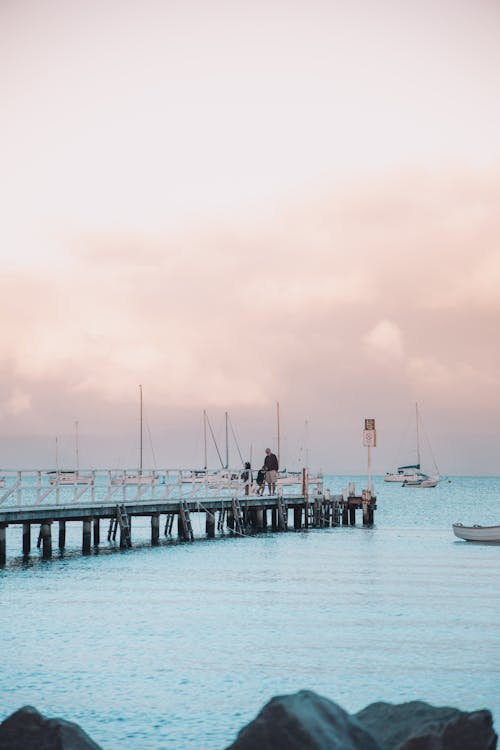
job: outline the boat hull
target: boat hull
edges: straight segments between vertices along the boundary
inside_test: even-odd
[[[439,478],[425,478],[427,479],[413,480],[405,480],[402,485],[404,487],[431,488],[436,487],[439,482]]]
[[[453,531],[456,537],[468,541],[491,542],[496,542],[500,543],[500,525],[494,526],[484,526],[476,525],[468,527],[460,523],[452,524]]]

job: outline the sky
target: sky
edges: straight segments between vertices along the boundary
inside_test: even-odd
[[[219,443],[224,441],[224,413],[229,412],[240,450],[231,445],[231,464],[251,456],[254,466],[277,441],[276,404],[280,403],[281,464],[294,468],[305,464],[339,474],[365,472],[367,457],[361,441],[364,418],[376,418],[377,445],[372,458],[375,473],[415,460],[414,404],[418,402],[431,452],[442,474],[498,474],[500,355],[499,339],[500,287],[500,4],[494,0],[351,0],[232,0],[71,0],[1,0],[0,5],[0,363],[0,468],[40,468],[75,464],[75,425],[78,421],[80,462],[89,467],[138,466],[138,385],[143,384],[146,436],[144,464],[171,468],[203,465],[202,414],[206,408]],[[212,444],[209,464],[219,462]]]

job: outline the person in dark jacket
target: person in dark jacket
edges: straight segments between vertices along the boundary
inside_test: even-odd
[[[245,495],[248,495],[250,492],[250,488],[253,482],[253,477],[251,469],[251,463],[247,461],[245,465],[244,471],[241,473],[240,477],[244,484],[245,490]]]
[[[264,469],[260,469],[257,474],[256,480],[257,486],[257,494],[261,496],[264,492],[265,486],[266,471]]]
[[[273,453],[272,453],[270,448],[266,448],[265,453],[264,465],[263,467],[266,472],[266,481],[268,485],[270,495],[275,494],[276,492],[277,473],[279,468],[277,456]]]

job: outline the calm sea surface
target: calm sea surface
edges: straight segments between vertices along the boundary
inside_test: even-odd
[[[406,489],[376,481],[378,504],[375,528],[343,528],[205,541],[149,547],[150,521],[133,521],[134,550],[108,550],[106,540],[98,554],[81,557],[81,524],[68,525],[68,552],[43,563],[35,547],[30,563],[22,564],[20,529],[7,529],[9,562],[0,572],[0,622],[3,646],[0,676],[0,721],[21,705],[32,704],[45,714],[76,721],[106,750],[181,748],[222,750],[273,695],[311,688],[355,712],[375,700],[398,702],[419,699],[469,710],[490,707],[500,730],[500,545],[472,544],[454,539],[451,522],[500,524],[500,478],[463,477],[444,482],[436,489]],[[362,488],[359,478],[333,478],[327,483],[336,493],[352,479]]]

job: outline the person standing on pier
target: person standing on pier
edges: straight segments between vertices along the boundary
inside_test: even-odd
[[[270,448],[266,448],[265,452],[264,467],[263,467],[266,472],[266,481],[268,485],[270,495],[275,494],[276,492],[277,473],[279,468],[277,456],[273,453],[272,453]]]
[[[247,461],[245,464],[244,470],[241,474],[240,477],[244,484],[245,490],[245,495],[249,495],[250,491],[250,487],[252,486],[253,481],[253,477],[251,469],[251,463]]]

